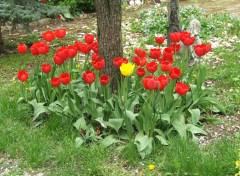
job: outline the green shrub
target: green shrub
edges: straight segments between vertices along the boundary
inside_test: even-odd
[[[66,6],[70,7],[70,10],[71,14],[76,15],[80,13],[85,13],[94,12],[95,10],[95,5],[94,0],[53,0],[53,4],[55,5]]]

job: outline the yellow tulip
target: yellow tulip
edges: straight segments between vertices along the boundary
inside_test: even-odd
[[[120,67],[121,74],[125,76],[129,76],[133,73],[135,66],[135,65],[131,63],[126,63],[128,64],[123,63]]]

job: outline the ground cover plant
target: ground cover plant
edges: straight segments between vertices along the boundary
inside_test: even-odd
[[[240,34],[238,30],[240,23],[238,18],[230,14],[225,13],[213,14],[207,13],[205,10],[198,7],[180,7],[179,16],[180,14],[180,25],[182,30],[186,30],[190,21],[194,19],[199,20],[201,24],[200,37],[204,40],[208,40],[212,37],[223,37],[227,34],[234,36],[240,37]],[[140,19],[133,19],[132,23],[131,28],[133,32],[139,32],[143,33],[148,36],[147,43],[152,44],[154,39],[154,36],[160,33],[166,36],[167,32],[168,22],[167,12],[167,8],[157,7],[149,10],[143,11],[140,16]]]
[[[39,115],[35,121],[33,121],[34,113],[29,116],[33,111],[32,107],[23,104],[19,105],[16,102],[19,97],[18,87],[19,83],[6,88],[2,88],[3,92],[1,95],[1,107],[0,115],[2,123],[1,134],[4,138],[1,142],[1,150],[7,152],[13,157],[22,158],[22,166],[43,167],[46,165],[50,165],[45,173],[51,175],[113,175],[133,175],[136,173],[144,175],[158,175],[161,173],[168,175],[224,175],[237,173],[234,164],[237,159],[237,150],[239,147],[239,136],[234,139],[224,139],[212,145],[212,147],[200,147],[190,141],[179,138],[172,138],[172,135],[166,135],[169,145],[165,147],[156,142],[153,148],[152,154],[143,160],[139,160],[137,149],[133,142],[129,142],[128,148],[123,155],[114,149],[120,145],[114,143],[112,148],[104,148],[100,145],[92,144],[95,139],[100,136],[105,138],[110,134],[114,134],[113,138],[102,143],[108,144],[109,141],[116,141],[127,142],[129,141],[125,135],[124,141],[116,135],[127,131],[124,119],[118,134],[111,122],[106,120],[94,123],[91,117],[93,113],[83,113],[86,124],[93,122],[89,131],[92,132],[93,136],[84,135],[84,128],[80,129],[76,128],[82,125],[82,118],[78,125],[76,122],[73,128],[72,124],[79,118],[75,117],[69,118],[53,111],[48,111]],[[32,87],[38,79],[45,79],[46,73],[42,73],[43,71],[47,72],[46,65],[41,71],[40,68],[45,61],[54,65],[51,54],[38,57],[41,61],[36,63],[39,69],[35,72],[29,72],[28,84],[24,83],[26,89],[21,90],[28,92],[28,101],[32,99],[30,92],[36,93],[32,95],[42,101],[45,98],[42,92],[42,98],[36,90],[43,91],[42,89]],[[94,95],[94,91],[90,91],[89,88],[96,90],[96,87],[101,92],[101,85],[95,85],[96,81],[89,86],[82,79],[82,72],[84,72],[84,66],[78,67],[81,59],[86,57],[78,52],[79,58],[76,63],[74,72],[69,71],[71,68],[70,60],[64,64],[70,64],[64,68],[58,67],[55,72],[58,77],[65,69],[70,73],[77,73],[81,76],[79,83],[90,92]],[[215,73],[213,69],[207,67],[208,71],[213,74],[207,76],[213,80],[224,79],[232,83],[233,78],[237,78],[237,75],[230,77],[226,75],[225,76]],[[74,95],[71,95],[69,84],[76,80],[71,78],[70,83],[56,88],[50,88],[50,92],[55,90],[56,96],[59,96],[58,91],[62,91],[73,99]],[[129,95],[132,86],[130,80],[134,82],[137,76],[134,71],[128,79],[128,88],[123,88],[123,93],[128,89]],[[193,71],[193,76],[191,80],[184,79],[188,83],[194,85],[196,80],[197,70]],[[125,157],[129,160],[138,165],[138,167],[133,166],[125,168]],[[220,55],[224,58],[230,57],[228,49]],[[207,108],[207,113],[212,113],[217,110],[212,105],[212,108]],[[90,61],[85,67],[94,70]],[[220,92],[225,81],[217,85]],[[124,94],[117,94],[120,100],[124,99]],[[188,74],[184,71],[181,79],[186,78]],[[151,96],[151,91],[143,90],[142,86],[142,91]],[[134,114],[141,113],[138,108],[137,105]],[[237,54],[230,58],[234,60],[238,59]],[[235,113],[237,109],[237,105],[231,110]],[[83,140],[86,144],[77,147]],[[238,45],[232,50],[238,52]],[[66,108],[64,113],[69,114],[69,109]],[[228,74],[230,74],[237,70],[231,69]],[[35,128],[40,122],[44,122],[39,127]],[[28,55],[27,59],[32,60],[31,55]],[[132,53],[132,56],[136,57],[136,53]],[[103,92],[102,97],[101,101],[104,102]],[[107,125],[106,129],[100,125]],[[216,67],[225,67],[220,64]],[[190,118],[192,113],[187,112]],[[234,88],[238,85],[235,81]],[[163,73],[159,71],[155,75]],[[127,82],[123,77],[123,83]],[[202,106],[200,109],[206,108],[206,106]],[[23,58],[27,55],[20,55]],[[97,126],[98,124],[98,128],[90,129]],[[173,134],[177,133],[176,128]],[[176,97],[181,97],[174,93]],[[67,99],[66,104],[70,104]],[[93,163],[92,158],[96,158]],[[192,91],[191,88],[187,94]],[[143,86],[140,81],[139,85]],[[201,122],[196,125],[200,126]],[[5,129],[6,126],[11,128]],[[118,59],[121,61],[126,59]],[[219,95],[218,91],[215,95]],[[25,140],[24,145],[21,144]],[[30,75],[35,75],[34,78]],[[96,75],[95,79],[99,78]],[[22,77],[23,80],[27,77]]]

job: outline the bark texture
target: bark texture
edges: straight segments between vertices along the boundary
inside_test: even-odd
[[[1,30],[1,21],[0,24],[0,54],[3,54],[4,52],[4,44]]]
[[[180,26],[179,13],[179,4],[178,0],[170,0],[168,8],[168,13],[169,17],[168,15],[169,20],[168,18],[169,23],[168,32],[167,43],[168,47],[170,45],[170,41],[169,34],[173,32],[178,32],[180,31],[180,27],[178,26]]]
[[[117,57],[122,57],[123,55],[122,37],[121,26],[122,17],[121,4],[121,0],[95,0],[96,6],[97,20],[98,34],[99,52],[100,56],[104,58],[105,60],[105,67],[103,71],[104,74],[107,74],[111,76],[112,80],[112,84],[111,86],[113,91],[117,89],[117,84],[120,79],[120,74],[119,69],[114,66],[113,63],[113,59]]]

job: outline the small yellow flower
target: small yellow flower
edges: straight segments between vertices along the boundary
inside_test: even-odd
[[[149,170],[154,170],[155,168],[156,167],[152,164],[151,164],[148,166]]]
[[[240,176],[240,171],[234,175],[235,176]]]
[[[129,76],[133,73],[135,66],[135,65],[131,63],[126,63],[128,64],[123,63],[120,67],[121,74],[125,76]]]
[[[240,160],[238,160],[234,163],[236,164],[236,168],[239,168],[240,170]]]

